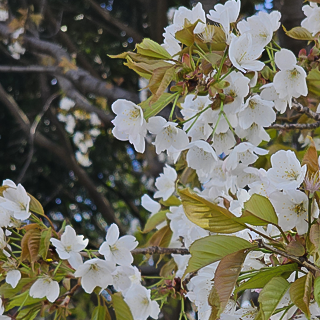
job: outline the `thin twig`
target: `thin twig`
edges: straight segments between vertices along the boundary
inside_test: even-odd
[[[21,182],[27,170],[31,163],[34,152],[34,138],[36,131],[37,127],[45,113],[48,111],[53,100],[60,96],[60,93],[56,93],[52,95],[51,95],[47,101],[46,102],[42,110],[35,118],[35,119],[30,128],[29,140],[30,148],[27,158],[27,160],[22,169],[17,179],[17,183]]]
[[[320,127],[320,121],[318,121],[314,123],[307,123],[299,124],[301,123],[291,124],[274,124],[266,128],[267,129],[287,130],[297,129],[301,130],[308,129],[315,129],[319,127]]]

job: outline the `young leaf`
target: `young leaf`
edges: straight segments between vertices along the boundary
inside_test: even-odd
[[[314,282],[314,298],[318,305],[319,307],[320,305],[320,277],[317,277]]]
[[[210,318],[210,320],[216,320],[224,310],[228,302],[233,291],[245,259],[247,254],[244,250],[240,250],[224,257],[220,262],[216,270],[214,280],[214,285],[211,290],[216,291],[210,296],[209,294],[209,304],[213,306]],[[210,301],[210,298],[219,299],[219,305],[218,309],[214,301]]]
[[[313,224],[310,229],[309,238],[310,242],[314,245],[314,250],[315,252],[319,252],[320,248],[320,224],[317,222]]]
[[[172,231],[168,225],[167,225],[154,233],[147,243],[146,246],[151,246],[168,247],[170,243],[172,235]]]
[[[52,237],[52,233],[51,226],[49,229],[45,230],[41,233],[40,245],[39,250],[39,255],[44,259],[46,259],[50,243],[50,238]]]
[[[128,306],[123,299],[121,293],[116,293],[112,295],[112,301],[113,307],[115,311],[116,317],[117,320],[133,320],[133,317],[129,307]]]
[[[168,93],[163,93],[154,104],[152,101],[155,98],[152,96],[147,99],[148,100],[143,101],[140,105],[144,112],[144,118],[147,120],[151,117],[157,114],[170,103],[176,98],[179,93],[172,94]]]
[[[212,235],[196,240],[190,247],[191,258],[190,259],[185,274],[196,271],[201,268],[212,263],[220,260],[226,256],[241,250],[254,248],[254,245],[247,241],[241,238],[235,236],[217,235]]]
[[[308,174],[313,174],[319,171],[318,157],[317,150],[315,144],[313,140],[309,135],[308,137],[311,143],[310,144],[303,158],[301,165],[307,164]]]
[[[143,233],[147,233],[151,231],[156,228],[159,224],[166,220],[166,215],[169,210],[163,210],[158,212],[153,215],[148,219],[144,229],[142,232]]]
[[[39,201],[30,194],[28,193],[29,198],[30,196],[30,201],[29,210],[35,213],[42,215],[44,215],[44,211],[42,206]]]
[[[8,311],[11,309],[15,307],[26,306],[32,305],[41,301],[46,300],[46,298],[34,298],[29,295],[29,290],[26,291],[13,297],[6,306],[6,311]]]
[[[247,289],[252,289],[263,288],[272,278],[281,276],[285,278],[289,277],[291,273],[298,270],[298,265],[295,263],[291,264],[290,264],[273,267],[270,267],[264,270],[260,271],[247,281],[241,284],[234,292],[235,294],[239,292],[243,291]]]
[[[21,253],[21,259],[22,261],[27,259],[28,260],[32,263],[33,263],[38,260],[39,256],[39,252],[41,236],[41,230],[37,228],[38,229],[32,229],[27,231],[23,237],[21,243],[22,252]]]
[[[8,299],[9,299],[17,295],[24,287],[30,284],[31,285],[30,283],[34,281],[36,279],[28,278],[22,278],[19,282],[17,286],[14,288],[9,284],[8,283],[4,283],[4,284],[0,286],[0,294],[3,298]]]
[[[269,224],[278,225],[278,218],[272,205],[269,199],[261,195],[257,194],[253,194],[248,201],[244,203],[244,211],[243,215],[239,219],[240,222],[256,225],[265,225]]]
[[[275,277],[269,281],[260,293],[258,300],[260,304],[260,308],[263,320],[268,320],[271,316],[279,303],[286,292],[290,285],[288,281],[281,277]]]
[[[295,27],[288,31],[283,27],[284,31],[285,31],[286,35],[294,39],[301,40],[314,40],[314,38],[310,32],[306,29],[302,27]]]
[[[304,312],[308,319],[309,317],[310,319],[310,311],[309,306],[310,302],[310,298],[312,286],[313,275],[312,275],[310,271],[308,274],[302,277],[297,279],[294,283],[292,283],[290,288],[289,290],[291,301],[303,312]]]
[[[111,317],[108,310],[106,306],[97,306],[93,311],[91,318],[91,320],[111,320]]]
[[[136,45],[137,53],[144,56],[160,59],[170,59],[172,58],[170,54],[160,45],[152,40],[147,38],[145,38],[141,43]]]
[[[192,191],[188,189],[184,189],[179,191],[183,207],[187,217],[194,223],[203,228],[210,231],[220,233],[233,233],[245,229],[245,226],[237,222],[234,215],[226,209],[219,206],[201,197]]]
[[[308,74],[306,80],[307,78],[307,81],[308,91],[318,96],[320,95],[320,72],[318,68],[313,68]]]

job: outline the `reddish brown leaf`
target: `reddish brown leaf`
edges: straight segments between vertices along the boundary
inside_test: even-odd
[[[308,174],[312,174],[319,171],[318,157],[316,147],[314,142],[312,138],[310,136],[309,138],[311,142],[310,145],[305,154],[302,161],[302,165],[306,164],[308,169]]]
[[[39,256],[39,251],[41,236],[41,230],[37,228],[33,228],[33,229],[28,230],[22,239],[21,244],[22,251],[21,253],[21,257],[22,261],[24,260],[28,260],[32,263],[36,262],[38,260]]]

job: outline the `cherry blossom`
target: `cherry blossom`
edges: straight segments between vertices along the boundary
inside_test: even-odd
[[[99,251],[100,254],[104,255],[106,260],[115,264],[124,265],[131,265],[133,259],[132,255],[130,251],[134,249],[138,244],[134,236],[128,235],[119,238],[119,229],[116,224],[112,224],[109,228],[106,237],[106,241],[101,244]]]
[[[65,231],[62,235],[60,240],[53,238],[50,239],[51,243],[55,246],[58,254],[61,259],[67,259],[71,266],[75,269],[83,263],[80,253],[83,249],[85,249],[88,243],[88,239],[84,240],[82,235],[77,236],[75,230],[70,226],[66,226]]]
[[[6,279],[6,283],[10,284],[13,287],[11,288],[15,288],[19,282],[21,278],[21,272],[18,270],[11,270],[7,272]]]
[[[151,290],[146,289],[146,288],[139,284],[133,284],[130,288],[125,294],[124,299],[128,305],[130,309],[135,320],[146,320],[149,316],[154,319],[157,319],[159,314],[160,310],[159,306],[156,301],[151,301],[150,296]]]
[[[142,153],[144,152],[145,148],[146,124],[141,107],[137,105],[130,101],[123,99],[119,99],[113,103],[111,107],[113,112],[117,115],[115,119],[112,122],[115,126],[112,131],[113,135],[118,139],[124,141],[129,140],[129,142],[133,144],[136,151]]]
[[[60,109],[68,111],[69,110],[75,106],[75,102],[69,98],[67,97],[65,97],[61,99],[59,105]]]
[[[232,0],[228,0],[224,5],[220,4],[216,4],[214,7],[214,10],[210,10],[208,15],[207,16],[208,19],[221,24],[222,28],[226,34],[227,42],[229,45],[230,33],[230,23],[232,23],[236,22],[240,12],[241,1],[239,0],[238,1]]]
[[[243,72],[252,71],[258,71],[262,70],[264,66],[263,62],[257,60],[261,55],[264,50],[263,47],[255,46],[252,37],[250,33],[245,33],[238,37],[232,34],[231,35],[231,41],[229,49],[229,57],[233,65],[239,70]]]
[[[306,173],[307,168],[305,164],[302,168],[299,161],[296,157],[294,152],[290,150],[280,150],[271,156],[271,163],[272,167],[267,172],[267,177],[274,187],[280,190],[288,190],[295,189],[299,187],[303,181]]]
[[[153,143],[156,147],[156,153],[158,154],[163,151],[167,149],[172,152],[184,149],[188,144],[189,141],[186,133],[181,129],[177,128],[177,123],[171,122],[167,122],[164,118],[160,116],[152,117],[148,120],[147,128],[152,134],[156,134],[155,142]]]
[[[158,191],[155,192],[154,197],[157,198],[161,198],[161,196],[165,202],[174,192],[175,190],[175,181],[177,178],[177,174],[175,170],[173,168],[166,164],[166,165],[163,171],[160,175],[156,180],[155,185],[158,190]]]
[[[8,210],[13,211],[13,214],[16,219],[24,220],[28,218],[29,218],[30,214],[29,209],[30,198],[27,194],[26,190],[24,188],[20,183],[16,188],[10,187],[6,189],[3,193],[3,198],[5,201],[0,202],[0,206]]]
[[[112,273],[115,271],[115,267],[114,263],[97,258],[85,261],[82,265],[79,266],[74,274],[75,277],[81,277],[81,284],[85,292],[92,293],[95,288],[99,287],[103,289],[113,284]]]
[[[289,49],[283,49],[275,53],[275,62],[280,70],[274,77],[273,83],[276,91],[279,95],[279,99],[287,99],[290,109],[292,105],[292,97],[297,98],[301,96],[305,96],[308,94],[308,90],[306,82],[306,78],[307,76],[305,70],[301,67],[297,65],[296,57]]]
[[[7,316],[3,315],[4,309],[4,307],[2,303],[2,299],[0,297],[0,320],[8,320],[13,319]]]
[[[46,297],[52,303],[58,298],[60,291],[58,282],[53,280],[51,277],[44,275],[37,279],[30,288],[29,295],[34,298],[42,298]]]
[[[320,8],[316,2],[312,2],[311,0],[309,5],[306,5],[301,8],[306,16],[306,18],[301,22],[301,26],[305,28],[315,36],[320,30]]]

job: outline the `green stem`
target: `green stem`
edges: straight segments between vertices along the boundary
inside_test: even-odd
[[[228,124],[230,129],[235,136],[236,136],[236,134],[234,130],[227,117],[224,111],[223,114],[223,115]]]
[[[219,82],[226,78],[231,72],[235,70],[235,68],[234,67],[230,67],[232,68],[217,81],[218,82]]]
[[[289,242],[284,232],[280,226],[276,225],[273,225],[277,227],[281,234],[283,238],[287,245],[288,243],[289,245]]]
[[[212,133],[212,137],[213,137],[216,131],[218,125],[220,121],[221,117],[223,113],[223,101],[221,101],[220,106],[220,110],[217,122],[216,123],[214,129]]]
[[[280,50],[282,50],[281,46],[278,45],[275,40],[272,40],[272,44],[273,44]]]
[[[211,105],[209,105],[209,106],[199,112],[193,116],[186,120],[179,122],[179,125],[181,125],[190,121],[195,118],[199,116],[204,112],[210,108],[211,108]]]
[[[270,61],[272,67],[274,72],[276,72],[276,68],[274,60],[272,56],[268,47],[266,47],[266,50],[268,54]]]
[[[62,261],[60,260],[57,266],[54,271],[53,275],[55,275],[62,263]]]
[[[221,74],[222,68],[227,56],[227,51],[226,49],[223,56],[218,70],[216,79],[219,79]]]
[[[312,217],[312,199],[313,201],[312,197],[310,198],[309,196],[308,201],[308,229],[307,236],[309,236],[310,231],[312,223],[311,221]]]
[[[172,121],[172,119],[174,111],[177,101],[179,97],[179,95],[177,95],[173,103],[173,105],[170,113],[169,120],[170,121]]]
[[[18,248],[18,249],[22,249],[20,248],[22,247],[14,243],[10,243],[10,245],[12,245]]]

